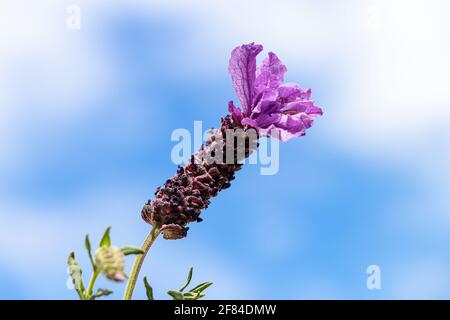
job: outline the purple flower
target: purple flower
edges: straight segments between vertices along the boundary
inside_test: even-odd
[[[270,52],[262,64],[256,67],[256,57],[263,49],[262,45],[252,43],[237,47],[232,51],[229,63],[229,71],[231,75],[233,86],[240,102],[241,108],[235,106],[233,101],[229,101],[229,109],[234,121],[241,125],[255,128],[261,136],[273,136],[285,141],[305,134],[306,129],[310,128],[315,117],[322,115],[322,109],[317,107],[311,99],[311,89],[303,89],[296,84],[290,83],[283,83],[287,69],[274,53]]]
[[[270,53],[260,66],[256,67],[256,57],[263,49],[261,45],[252,44],[236,47],[232,52],[229,68],[235,90],[241,104],[241,108],[235,106],[232,101],[228,103],[230,114],[221,119],[221,125],[192,157],[189,164],[179,168],[176,174],[155,191],[155,200],[149,200],[144,206],[141,212],[142,218],[151,225],[159,228],[165,239],[180,239],[186,237],[189,223],[202,221],[200,215],[210,204],[212,198],[218,195],[221,191],[230,187],[236,173],[242,168],[240,147],[244,148],[243,156],[248,157],[258,146],[257,140],[261,136],[274,136],[284,141],[305,134],[305,130],[311,126],[314,118],[322,114],[322,110],[310,100],[311,90],[300,88],[297,84],[283,84],[286,68],[274,53]],[[208,162],[208,156],[220,150],[222,155],[235,155],[230,163]],[[226,138],[229,131],[239,131],[235,129],[241,129],[245,144],[234,143],[234,139],[229,143]],[[254,134],[253,127],[258,131],[259,136]]]

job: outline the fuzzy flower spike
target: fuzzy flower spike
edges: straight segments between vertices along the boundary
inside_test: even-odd
[[[296,84],[290,83],[283,83],[285,74],[287,70],[275,53],[269,52],[268,57],[256,68],[256,57],[264,48],[260,45],[251,43],[237,47],[232,51],[229,68],[234,88],[241,104],[241,108],[236,107],[232,101],[229,102],[229,109],[235,122],[255,128],[261,136],[273,136],[285,141],[305,134],[306,129],[311,127],[314,119],[322,114],[321,108],[317,107],[311,99],[311,89],[303,89]]]
[[[191,163],[184,167],[179,167],[177,174],[156,191],[156,199],[147,203],[142,210],[142,216],[145,221],[160,229],[166,239],[180,239],[187,235],[188,223],[201,221],[200,212],[209,206],[211,198],[215,196],[222,190],[228,188],[236,173],[241,167],[239,154],[248,157],[257,147],[257,139],[262,136],[273,136],[285,141],[305,134],[305,130],[311,127],[315,117],[322,115],[322,111],[311,99],[311,90],[302,88],[295,84],[283,83],[287,69],[272,51],[257,69],[256,64],[256,56],[263,50],[263,46],[252,43],[237,47],[232,51],[229,63],[229,71],[231,75],[233,86],[240,102],[241,108],[235,106],[233,102],[229,102],[229,115],[222,119],[222,125],[206,142],[198,152],[192,156]],[[227,144],[225,137],[229,131],[238,129],[245,133],[256,130],[257,134],[252,138],[245,136],[247,140],[243,148],[245,152],[239,153],[240,146],[233,141],[232,145]],[[222,142],[220,146],[224,154],[230,149],[235,156],[232,162],[218,163],[205,160],[205,155],[217,152],[218,141]]]

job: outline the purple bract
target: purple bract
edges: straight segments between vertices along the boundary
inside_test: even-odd
[[[256,63],[256,57],[263,49],[262,45],[252,43],[237,47],[232,51],[229,63],[229,71],[231,75],[233,86],[240,102],[241,108],[235,106],[233,101],[229,101],[229,109],[234,121],[242,125],[255,128],[261,136],[273,136],[285,141],[305,134],[306,129],[310,128],[315,117],[322,115],[322,109],[317,107],[311,99],[311,89],[303,89],[296,84],[290,83],[283,83],[287,69],[273,52],[269,52],[268,56],[257,68]]]

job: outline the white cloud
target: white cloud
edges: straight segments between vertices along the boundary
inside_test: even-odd
[[[376,28],[359,29],[350,57],[348,74],[345,80],[346,106],[338,105],[342,110],[338,114],[338,131],[343,134],[345,143],[359,142],[358,149],[386,150],[388,154],[397,156],[395,149],[407,150],[411,153],[420,156],[417,150],[418,145],[425,146],[434,138],[434,128],[442,128],[447,135],[450,116],[450,95],[448,89],[450,85],[450,42],[448,32],[450,25],[447,17],[442,13],[449,10],[448,2],[433,2],[433,6],[427,1],[377,1],[376,6],[379,13],[379,22]]]
[[[54,125],[64,128],[64,124],[76,122],[93,108],[94,103],[88,103],[111,91],[114,86],[113,75],[114,69],[107,53],[95,44],[95,33],[68,30],[66,26],[67,13],[63,2],[47,1],[36,2],[7,0],[0,3],[0,85],[2,89],[0,95],[0,139],[1,151],[0,168],[9,171],[19,170],[24,161],[27,145],[24,140],[24,136],[29,133],[29,129],[37,126],[50,127]]]

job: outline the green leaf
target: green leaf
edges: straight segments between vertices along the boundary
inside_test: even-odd
[[[96,271],[96,267],[92,254],[91,244],[89,239],[89,235],[86,235],[85,240],[85,247],[88,252],[89,258],[94,272]]]
[[[92,295],[90,299],[92,300],[96,300],[95,299],[103,296],[107,296],[113,293],[113,291],[106,289],[97,289],[96,293]]]
[[[192,289],[191,288],[190,292],[199,293],[203,292],[206,289],[214,283],[212,282],[207,282],[200,284]]]
[[[184,298],[182,293],[177,291],[168,291],[167,294],[168,294],[172,297],[173,297],[174,300],[183,300]]]
[[[82,278],[82,270],[79,265],[77,261],[75,260],[75,256],[74,252],[71,252],[68,258],[68,261],[69,273],[75,288],[81,300],[85,300],[85,289]]]
[[[153,293],[153,288],[152,288],[147,280],[147,277],[144,277],[144,284],[146,289],[146,293],[148,300],[154,300]]]
[[[108,227],[105,232],[100,242],[100,247],[107,247],[111,246],[110,231],[111,227]]]
[[[182,292],[187,288],[190,283],[192,279],[193,271],[193,267],[191,267],[188,274],[187,280],[185,284],[179,291]]]
[[[199,292],[196,293],[190,292],[183,294],[184,298],[184,300],[197,300],[205,296],[205,294],[202,294]]]
[[[183,296],[184,300],[196,300],[194,299],[198,296],[197,295],[196,293],[188,292],[189,293],[184,293]]]
[[[126,246],[121,248],[122,253],[126,256],[129,255],[139,255],[144,253],[144,251],[139,248],[134,247],[130,246]]]

